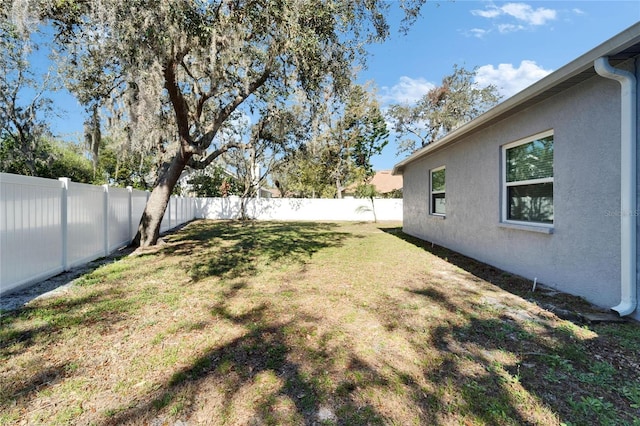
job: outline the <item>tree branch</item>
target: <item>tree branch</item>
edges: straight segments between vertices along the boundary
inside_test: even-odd
[[[230,142],[217,149],[212,152],[205,158],[201,160],[195,160],[193,156],[187,163],[188,166],[194,169],[199,170],[206,168],[210,164],[217,158],[228,151],[233,148],[237,149],[250,147],[250,144],[246,144],[239,142]]]
[[[266,82],[271,73],[271,64],[273,60],[272,58],[265,67],[263,72],[248,86],[246,91],[240,93],[228,104],[220,111],[215,120],[214,126],[211,132],[216,133],[222,125],[236,109],[240,105],[252,94]]]
[[[240,93],[228,104],[219,111],[210,129],[204,133],[200,139],[194,143],[190,143],[188,147],[184,147],[186,151],[195,154],[200,155],[204,154],[209,147],[213,139],[223,124],[236,109],[240,105],[252,94],[267,81],[271,73],[270,60],[263,72],[248,86],[246,91]],[[200,99],[198,107],[199,109],[203,108],[205,101],[211,98],[213,94],[206,94]]]
[[[420,141],[422,147],[426,146],[426,137],[422,136],[420,132],[409,127],[406,127],[406,131],[409,133],[415,135]]]
[[[171,103],[172,103],[176,118],[176,122],[178,129],[178,134],[181,140],[182,146],[191,145],[189,130],[188,106],[181,91],[180,90],[177,83],[176,72],[176,62],[172,59],[165,64],[163,71],[165,81],[164,85],[168,92]]]
[[[201,95],[197,102],[196,111],[195,115],[196,119],[200,119],[201,116],[204,109],[204,106],[208,100],[212,97],[213,97],[213,93],[212,92],[209,92],[205,93],[201,93]]]
[[[197,104],[194,119],[199,120],[203,112],[204,106],[209,99],[213,96],[213,92],[204,92],[197,78],[193,74],[186,63],[185,64],[184,57],[180,62],[181,66],[187,75],[193,80],[193,84],[195,89],[194,94],[197,98]]]

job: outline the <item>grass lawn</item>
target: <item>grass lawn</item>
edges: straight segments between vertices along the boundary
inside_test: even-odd
[[[344,223],[276,223],[196,221],[166,238],[163,246],[109,263],[78,279],[68,291],[55,297],[36,300],[21,310],[2,313],[0,333],[0,424],[296,425],[300,424],[489,425],[640,425],[640,328],[637,323],[583,325],[559,318],[548,306],[589,308],[576,298],[531,291],[532,283],[403,234],[398,224]]]

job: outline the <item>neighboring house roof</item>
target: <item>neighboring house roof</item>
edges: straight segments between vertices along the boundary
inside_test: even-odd
[[[597,75],[594,66],[594,61],[606,55],[613,66],[636,56],[640,54],[640,23],[637,23],[614,37],[591,50],[486,112],[475,119],[452,131],[440,139],[417,151],[396,165],[393,170],[393,175],[401,175],[406,165],[415,161],[460,139],[487,127],[549,98],[565,90]]]
[[[393,175],[391,170],[384,170],[382,171],[378,171],[373,177],[369,183],[373,185],[379,193],[383,194],[391,192],[395,190],[401,190],[403,187],[403,177],[400,175]]]
[[[265,196],[265,198],[281,198],[281,193],[279,189],[275,188],[261,188],[262,193],[268,192],[271,195],[269,196]]]
[[[403,186],[403,177],[400,175],[393,175],[391,170],[383,170],[375,173],[375,174],[368,183],[373,185],[379,194],[386,194],[396,190],[402,190]],[[353,195],[356,191],[358,185],[357,183],[353,183],[344,189],[344,195]]]

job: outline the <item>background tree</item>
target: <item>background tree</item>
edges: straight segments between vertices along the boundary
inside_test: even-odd
[[[441,85],[430,90],[414,105],[399,104],[391,105],[388,111],[388,116],[399,139],[397,153],[411,153],[443,136],[450,131],[475,118],[499,102],[500,96],[496,87],[491,85],[482,88],[477,86],[473,81],[477,70],[469,71],[455,64],[453,73],[443,78]]]
[[[1,148],[0,171],[35,176],[41,175],[44,168],[46,168],[49,155],[46,144],[46,139],[52,139],[45,118],[54,112],[51,99],[46,95],[48,91],[55,89],[49,72],[40,79],[31,68],[28,57],[38,46],[34,43],[21,37],[16,26],[8,19],[7,11],[0,11],[0,136]]]
[[[99,156],[102,143],[101,127],[100,120],[99,107],[97,103],[94,103],[91,110],[90,118],[85,121],[84,126],[84,137],[87,148],[91,156],[93,166],[94,178],[95,178],[98,171]]]
[[[304,198],[335,197],[335,186],[331,168],[336,161],[340,161],[341,157],[327,145],[333,141],[330,134],[332,116],[329,111],[333,111],[333,106],[335,98],[329,91],[325,91],[319,102],[310,105],[304,110],[308,115],[304,122],[308,132],[297,149],[286,151],[284,156],[273,166],[272,177],[275,184],[282,196]]]
[[[92,163],[85,155],[84,149],[77,144],[60,141],[47,141],[46,148],[49,154],[47,164],[40,172],[38,176],[47,178],[56,179],[60,177],[67,177],[75,182],[84,183],[94,183]]]
[[[283,194],[283,186],[291,194],[303,197],[320,197],[341,198],[346,187],[366,181],[374,172],[370,161],[374,155],[381,153],[388,142],[388,133],[385,121],[374,94],[361,85],[352,85],[343,98],[326,92],[323,104],[315,107],[311,122],[312,130],[309,141],[298,151],[286,158],[276,171],[277,185]]]
[[[215,164],[203,170],[196,171],[186,180],[190,187],[190,191],[197,197],[225,197],[231,195],[241,195],[242,189],[236,177],[229,173],[223,166]]]
[[[117,137],[109,136],[99,138],[99,147],[91,146],[90,154],[95,172],[94,183],[99,184],[107,184],[120,187],[125,187],[129,186],[143,190],[150,190],[154,181],[157,168],[155,161],[155,154],[151,152],[144,153],[123,148],[123,144],[118,141]]]
[[[353,177],[353,181],[358,181],[360,176],[364,176],[364,180],[368,180],[375,172],[371,163],[372,157],[381,153],[384,148],[388,143],[388,132],[385,120],[380,110],[375,94],[368,91],[363,86],[357,85],[350,91],[342,122],[342,126],[346,133],[348,151],[352,162],[358,172]]]
[[[307,139],[309,114],[308,105],[302,102],[287,104],[270,103],[260,112],[258,121],[252,125],[247,124],[246,129],[248,140],[244,147],[225,153],[225,160],[234,170],[242,190],[240,194],[241,198],[241,212],[243,220],[247,218],[246,206],[248,199],[259,195],[260,188],[266,185],[267,177],[271,174],[278,163],[282,161],[288,153],[297,151],[300,143]]]
[[[357,186],[355,193],[356,197],[361,198],[365,198],[369,200],[371,204],[371,208],[365,206],[361,206],[357,208],[357,212],[362,213],[369,211],[371,211],[374,217],[374,223],[377,223],[377,215],[376,215],[374,199],[379,195],[374,185],[368,183],[364,183]]]
[[[272,178],[275,186],[283,197],[306,198],[334,198],[336,189],[335,183],[327,172],[327,163],[331,163],[330,159],[326,159],[324,155],[325,151],[319,149],[317,150],[310,143],[302,146],[299,150],[288,153],[274,168],[272,174]]]

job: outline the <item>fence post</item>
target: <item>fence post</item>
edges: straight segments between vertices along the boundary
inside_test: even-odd
[[[128,233],[130,242],[133,238],[133,234],[132,236],[133,230],[132,222],[133,218],[132,216],[133,214],[132,197],[132,193],[133,189],[132,186],[127,186],[126,188],[128,192]]]
[[[62,184],[61,194],[61,213],[60,211],[61,231],[62,257],[61,261],[64,272],[65,271],[69,270],[68,263],[68,196],[69,184],[72,180],[70,178],[62,177],[58,179]]]
[[[109,255],[109,188],[108,184],[102,185],[104,193],[103,202],[103,210],[104,224],[103,228],[104,244],[104,255],[105,257]]]

